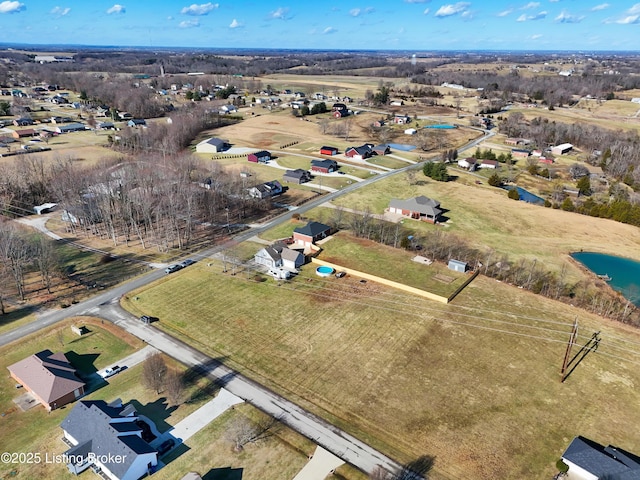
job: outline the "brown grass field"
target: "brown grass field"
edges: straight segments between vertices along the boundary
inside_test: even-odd
[[[637,349],[640,332],[480,276],[449,305],[443,306],[370,283],[362,284],[352,277],[319,279],[308,268],[294,280],[281,285],[271,279],[257,284],[251,276],[221,274],[221,264],[210,267],[200,264],[165,279],[150,288],[129,295],[124,304],[131,307],[130,297],[137,296],[134,313],[144,312],[161,317],[160,327],[216,357],[224,357],[229,365],[305,406],[403,462],[427,453],[437,458],[433,479],[549,478],[555,471],[555,462],[574,435],[580,434],[633,451],[640,449],[640,436],[635,429],[624,428],[640,421],[640,411],[633,407],[640,399],[636,386],[640,380]],[[580,322],[580,346],[598,329],[603,339],[599,349],[585,358],[563,385],[558,376],[572,320],[577,316]]]

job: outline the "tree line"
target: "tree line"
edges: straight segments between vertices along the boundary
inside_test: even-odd
[[[416,250],[418,246],[421,254],[431,259],[445,263],[452,259],[464,261],[484,275],[547,297],[577,306],[593,313],[622,322],[640,326],[640,311],[630,301],[615,293],[598,288],[587,279],[574,282],[568,280],[566,265],[558,272],[549,270],[538,260],[522,258],[514,260],[492,248],[481,248],[454,234],[437,229],[426,232],[417,232],[401,224],[389,222],[375,217],[366,208],[362,213],[352,215],[339,208],[334,210],[328,224],[337,229],[348,230],[355,236],[397,248]]]

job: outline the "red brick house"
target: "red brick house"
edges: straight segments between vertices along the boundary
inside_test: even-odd
[[[37,132],[33,129],[23,129],[21,130],[16,130],[12,132],[12,136],[17,139],[22,138],[28,137],[32,137],[37,135]]]
[[[391,199],[389,206],[389,212],[415,219],[432,223],[438,222],[442,211],[440,208],[440,202],[424,196],[418,196],[407,200]]]
[[[26,389],[48,410],[52,410],[72,402],[84,395],[85,384],[76,375],[76,371],[63,353],[54,353],[49,350],[44,350],[7,367],[12,378]]]

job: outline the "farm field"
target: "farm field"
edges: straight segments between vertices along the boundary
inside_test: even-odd
[[[509,200],[504,190],[484,185],[466,185],[461,181],[441,183],[426,179],[410,184],[405,175],[398,175],[376,183],[374,187],[361,189],[332,201],[335,205],[362,210],[369,208],[372,213],[383,213],[391,198],[407,198],[422,195],[439,200],[449,220],[440,227],[406,219],[405,226],[413,226],[418,230],[432,231],[439,228],[468,239],[473,239],[473,246],[491,248],[498,253],[504,253],[515,258],[538,259],[547,269],[559,271],[565,263],[574,277],[581,274],[568,256],[573,251],[585,250],[610,253],[637,259],[640,246],[640,231],[635,227],[616,222]],[[417,179],[423,176],[421,172],[416,172]],[[462,178],[469,174],[457,172]]]
[[[404,462],[423,454],[436,456],[434,479],[549,478],[555,471],[555,462],[574,435],[580,434],[604,443],[614,437],[618,446],[632,451],[640,449],[640,434],[623,426],[640,422],[640,411],[629,407],[640,400],[636,387],[640,379],[632,342],[640,342],[639,332],[481,276],[475,280],[447,307],[371,283],[361,284],[354,277],[318,279],[307,266],[295,280],[281,284],[271,279],[256,283],[253,273],[230,275],[221,273],[221,265],[206,266],[199,264],[141,291],[131,292],[123,303],[132,308],[131,298],[136,295],[135,314],[143,312],[162,318],[159,326],[288,397]],[[580,345],[599,329],[604,340],[596,352],[588,355],[564,384],[559,382],[559,371],[572,321],[578,315],[581,330]],[[269,315],[265,315],[261,305],[268,305]]]

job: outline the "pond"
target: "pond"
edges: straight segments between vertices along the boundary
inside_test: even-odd
[[[513,186],[508,186],[502,187],[507,190],[511,190],[515,188],[518,192],[520,197],[520,201],[526,201],[524,202],[540,205],[544,205],[544,199],[540,197],[535,195],[523,188],[518,186]]]
[[[640,262],[630,259],[606,254],[591,252],[576,252],[571,254],[571,257],[608,282],[611,287],[633,302],[635,305],[640,307]]]

